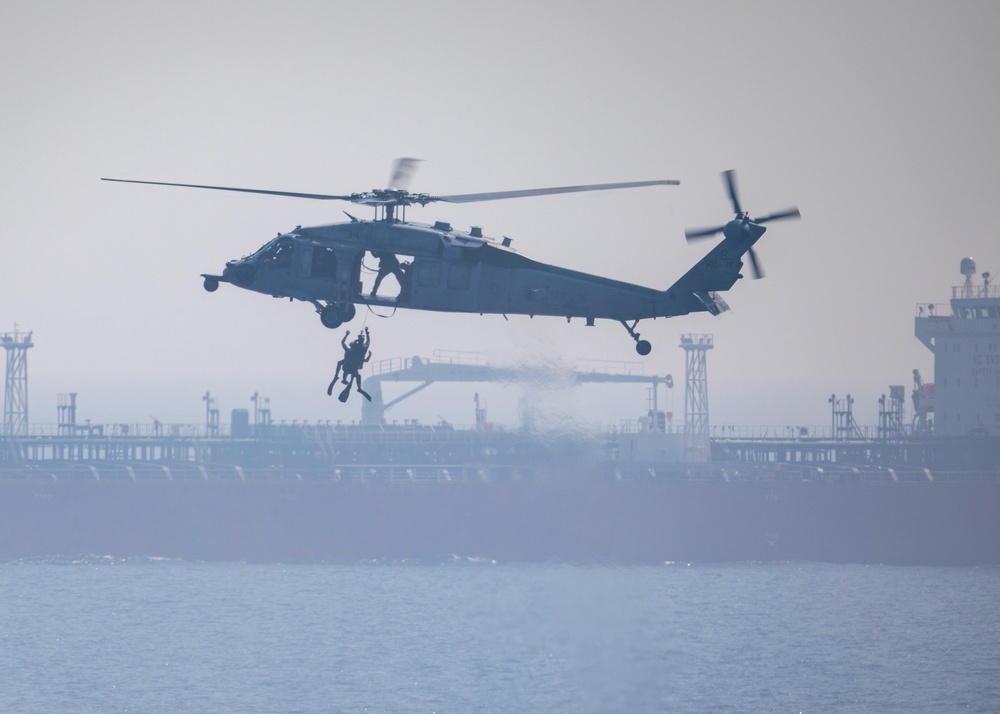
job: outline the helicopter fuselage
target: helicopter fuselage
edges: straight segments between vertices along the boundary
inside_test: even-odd
[[[214,290],[222,282],[276,297],[308,301],[317,307],[325,326],[336,327],[354,317],[356,305],[388,305],[410,309],[462,313],[537,315],[584,318],[591,325],[595,319],[610,319],[624,322],[707,310],[716,315],[728,308],[714,290],[727,290],[739,277],[741,250],[724,250],[725,244],[757,239],[741,231],[712,250],[712,271],[723,277],[705,284],[705,274],[699,276],[708,289],[683,289],[684,277],[669,290],[659,290],[533,261],[509,247],[509,239],[500,242],[484,237],[478,228],[463,233],[442,222],[431,225],[388,220],[355,221],[296,229],[276,237],[252,255],[227,263],[222,275],[205,275],[205,289]],[[391,253],[403,260],[403,279],[398,295],[390,297],[364,295],[361,276],[365,254]]]

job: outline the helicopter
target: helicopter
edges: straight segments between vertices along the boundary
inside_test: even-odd
[[[599,318],[619,321],[634,341],[638,355],[649,355],[652,346],[636,329],[641,319],[678,316],[704,310],[716,316],[730,309],[719,293],[729,289],[741,278],[742,256],[749,253],[754,278],[763,276],[752,248],[766,230],[761,223],[799,216],[797,208],[754,219],[742,211],[737,197],[734,171],[722,174],[737,218],[717,227],[687,232],[688,241],[722,232],[725,238],[670,287],[660,290],[534,261],[514,250],[507,236],[498,241],[484,235],[480,227],[458,230],[445,221],[423,224],[406,220],[406,207],[437,202],[464,203],[547,195],[680,184],[677,180],[640,181],[452,195],[412,194],[407,188],[418,159],[397,158],[387,188],[358,193],[336,195],[110,178],[105,181],[216,190],[352,203],[375,208],[374,220],[362,220],[345,211],[349,221],[302,228],[279,234],[250,255],[227,262],[221,274],[202,273],[204,290],[215,292],[222,282],[267,295],[312,303],[326,328],[336,328],[356,317],[358,305],[445,312],[582,318],[589,327]],[[390,273],[395,275],[400,290],[394,297],[363,293],[361,273],[368,252],[389,264],[380,270],[376,285]]]

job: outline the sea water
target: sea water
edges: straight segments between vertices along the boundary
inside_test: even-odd
[[[812,564],[665,565],[636,567],[512,564],[460,560],[432,563],[296,564],[214,564],[168,561],[90,559],[0,563],[0,712],[995,712],[1000,710],[1000,569],[896,567]]]

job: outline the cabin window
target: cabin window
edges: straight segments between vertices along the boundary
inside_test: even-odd
[[[470,289],[471,281],[471,265],[458,263],[449,264],[447,283],[448,289],[465,290]]]
[[[312,273],[312,277],[323,278],[334,278],[336,274],[337,262],[336,256],[333,249],[327,248],[315,247],[313,251]]]
[[[417,282],[420,287],[433,288],[439,287],[441,282],[441,263],[437,261],[420,261],[417,265]]]

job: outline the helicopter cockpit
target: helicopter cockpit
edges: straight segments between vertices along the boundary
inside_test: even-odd
[[[245,260],[252,263],[272,265],[276,267],[287,267],[291,265],[294,248],[291,235],[279,235],[260,248]]]
[[[291,268],[294,249],[292,235],[279,235],[248,256],[227,262],[220,279],[245,288],[250,288],[256,280],[258,269],[279,268]],[[208,290],[211,281],[205,283]]]

